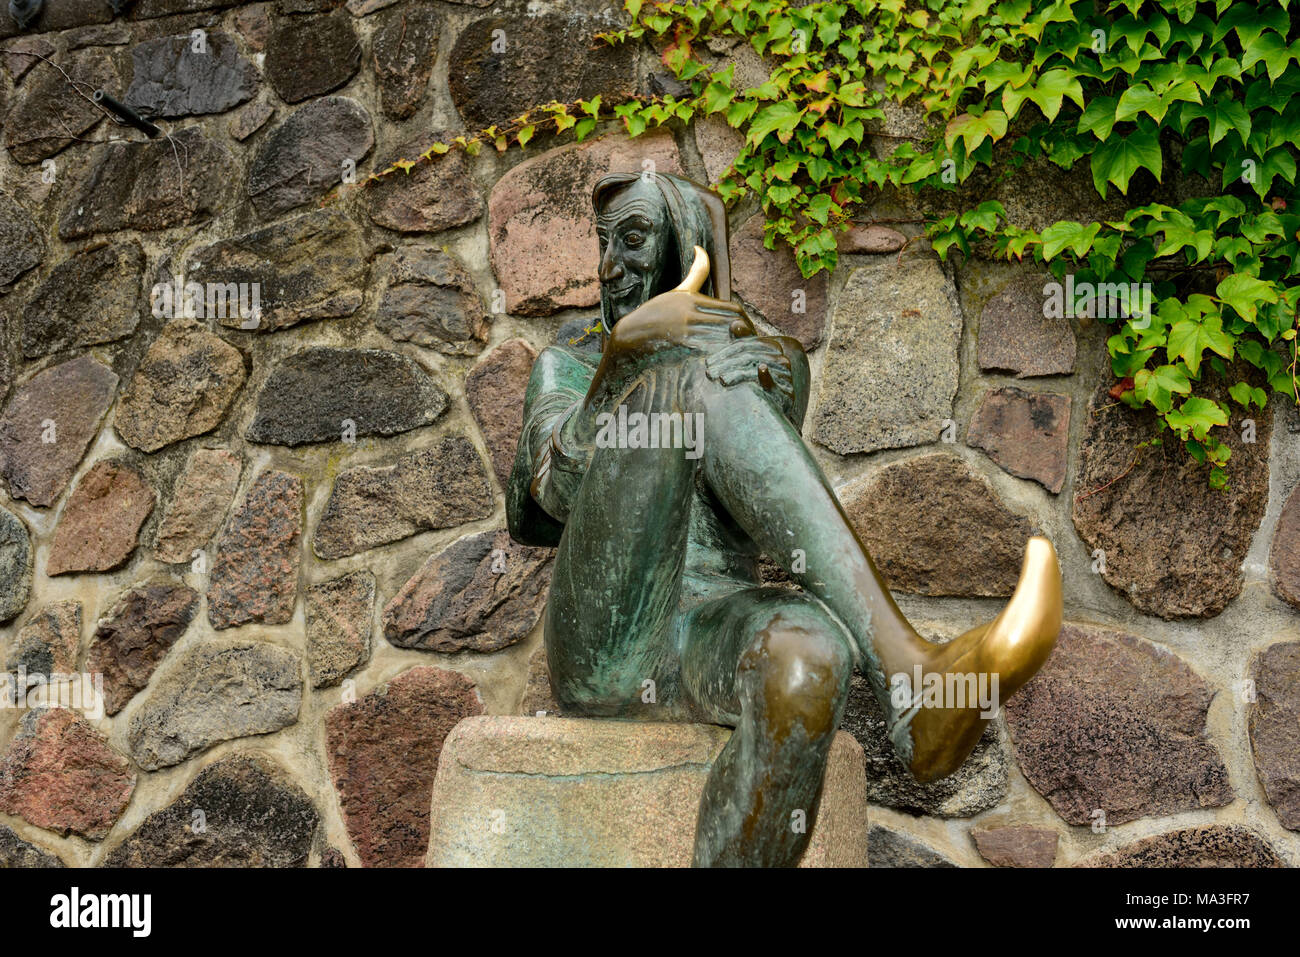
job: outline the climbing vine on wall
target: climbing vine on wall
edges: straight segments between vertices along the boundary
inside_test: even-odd
[[[1300,128],[1300,30],[1285,0],[1164,1],[1120,0],[849,0],[795,4],[787,0],[704,0],[700,2],[625,1],[631,24],[603,37],[612,44],[648,40],[689,93],[603,105],[599,100],[541,106],[511,124],[430,149],[525,146],[541,123],[583,137],[612,114],[634,135],[666,123],[718,116],[743,135],[743,147],[716,187],[729,200],[753,194],[764,207],[767,243],[787,242],[805,276],[837,265],[836,238],[854,211],[885,188],[950,191],[952,214],[928,221],[925,232],[942,257],[986,242],[997,256],[1038,261],[1079,286],[1115,290],[1150,283],[1150,307],[1126,299],[1108,343],[1119,399],[1136,407],[1150,406],[1208,472],[1212,486],[1226,484],[1228,406],[1263,408],[1270,390],[1296,399],[1300,274],[1300,210],[1292,211]],[[1120,194],[1132,204],[1117,219],[1055,222],[1039,232],[1011,222],[997,200],[962,208],[962,186],[981,168],[994,177],[1011,175],[1033,158],[1089,173],[1100,199]],[[709,49],[710,39],[746,43],[773,65],[765,83],[746,89]],[[876,137],[891,102],[920,109],[937,131],[929,138]],[[1144,184],[1180,179],[1179,205],[1148,202]],[[1208,387],[1211,376],[1225,382],[1229,399],[1221,402]],[[1238,376],[1236,359],[1260,370],[1258,376]]]

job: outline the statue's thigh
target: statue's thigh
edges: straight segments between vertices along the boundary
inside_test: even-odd
[[[551,675],[560,700],[567,708],[598,714],[637,714],[646,680],[651,680],[671,698],[677,670],[672,626],[678,610],[698,461],[687,458],[682,449],[598,445],[577,495],[557,552],[547,609],[546,638]],[[650,412],[672,407],[680,370],[666,369],[644,376],[644,385],[633,389],[626,400],[632,411]]]
[[[747,676],[750,691],[764,678],[763,672],[793,693],[803,693],[799,683],[822,676],[828,705],[838,715],[847,691],[853,661],[851,637],[818,600],[807,594],[782,588],[754,587],[713,599],[689,611],[681,623],[682,687],[694,706],[707,719],[734,726],[739,723]]]

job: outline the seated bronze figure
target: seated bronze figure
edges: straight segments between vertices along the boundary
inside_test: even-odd
[[[800,343],[788,337],[761,335],[731,295],[725,209],[718,195],[675,175],[614,174],[599,181],[592,194],[600,245],[601,353],[558,343],[539,354],[526,391],[523,431],[507,493],[510,534],[523,544],[558,547],[544,628],[553,690],[565,712],[596,716],[712,722],[736,729],[709,775],[699,814],[694,864],[790,866],[799,862],[815,820],[830,743],[840,721],[854,667],[865,673],[888,719],[892,742],[919,781],[952,773],[973,749],[990,715],[975,701],[930,708],[910,683],[916,673],[990,676],[1004,701],[1046,661],[1061,626],[1061,579],[1054,549],[1045,538],[1030,538],[1017,590],[999,617],[944,645],[922,639],[897,607],[800,434],[809,395],[809,364]],[[799,589],[762,586],[757,572],[761,553],[787,570]]]

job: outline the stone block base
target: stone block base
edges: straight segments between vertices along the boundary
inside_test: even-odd
[[[690,866],[699,801],[709,768],[732,732],[716,726],[541,717],[485,716],[463,719],[445,739],[433,791],[428,866],[559,866]],[[832,746],[820,812],[801,866],[866,866],[867,812],[863,750],[849,734],[838,732]]]

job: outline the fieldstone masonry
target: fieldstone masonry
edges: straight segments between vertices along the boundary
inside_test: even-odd
[[[606,103],[664,88],[655,52],[590,42],[619,8],[602,0],[274,0],[138,0],[121,16],[107,2],[51,0],[26,33],[0,15],[0,666],[38,674],[82,670],[103,676],[104,712],[0,708],[0,866],[423,865],[429,852],[434,788],[445,797],[433,819],[478,813],[485,770],[634,769],[653,759],[681,778],[661,810],[682,823],[674,860],[686,853],[696,781],[725,732],[701,727],[653,730],[640,748],[592,723],[570,739],[531,715],[554,711],[540,633],[553,553],[515,545],[504,531],[504,491],[519,431],[523,391],[537,353],[594,325],[598,296],[590,188],[606,172],[682,172],[702,181],[726,171],[739,137],[718,120],[628,138],[612,123],[581,143],[541,128],[526,151],[451,153],[374,184],[370,172],[543,102],[602,94]],[[942,263],[918,241],[907,197],[888,195],[857,211],[835,274],[804,280],[786,250],[767,250],[752,200],[731,210],[734,289],[762,329],[802,339],[815,379],[804,433],[911,621],[941,640],[991,618],[1014,586],[1025,536],[1050,535],[1063,559],[1068,624],[1057,651],[950,779],[917,786],[884,743],[882,720],[860,675],[846,712],[843,769],[865,765],[870,822],[830,821],[852,836],[815,859],[881,866],[1300,866],[1300,651],[1300,415],[1277,404],[1230,422],[1229,490],[1215,493],[1174,443],[1140,449],[1152,422],[1113,400],[1103,321],[1044,317],[1046,273],[989,259]],[[998,187],[1013,220],[1032,226],[1101,214],[1087,174],[1030,165]],[[151,114],[167,135],[154,139],[106,122],[54,66]],[[763,82],[763,61],[743,44],[712,50],[750,84]],[[595,784],[549,779],[550,792],[600,796]],[[886,132],[915,132],[906,117],[891,117]],[[206,831],[189,830],[194,806],[205,809]],[[489,714],[478,734],[458,722]],[[609,861],[614,834],[591,857]],[[438,862],[474,855],[446,847]]]

